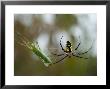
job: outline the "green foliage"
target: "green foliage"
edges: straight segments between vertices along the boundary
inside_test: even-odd
[[[22,39],[21,37],[22,41],[20,44],[18,41],[19,44],[24,46],[34,53],[36,55],[39,57],[46,67],[48,67],[51,63],[52,65],[52,61],[49,59],[50,58],[46,56],[39,47],[36,41],[35,43],[34,41],[32,42],[23,37]]]

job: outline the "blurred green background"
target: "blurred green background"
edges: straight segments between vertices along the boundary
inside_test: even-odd
[[[17,76],[97,76],[97,48],[96,44],[97,38],[97,18],[96,14],[92,13],[90,14],[15,14],[14,17],[14,33],[15,31],[14,40],[14,75]],[[65,48],[66,42],[68,39],[72,44],[72,49],[76,49],[75,48],[81,40],[81,44],[77,51],[80,52],[84,52],[90,48],[91,46],[92,45],[92,48],[87,54],[81,56],[86,57],[90,59],[84,59],[75,57],[67,58],[61,62],[57,64],[47,67],[45,67],[43,63],[39,60],[39,58],[28,49],[26,47],[22,46],[19,44],[17,43],[21,40],[16,34],[16,32],[18,32],[25,37],[31,41],[37,41],[42,51],[54,61],[63,58],[50,54],[52,53],[50,52],[59,54],[63,53],[59,43],[60,41],[61,36],[64,36],[62,40],[62,44]],[[94,40],[95,40],[94,43],[93,40]],[[92,43],[92,41],[93,43],[93,46]],[[79,38],[80,36],[80,40]]]

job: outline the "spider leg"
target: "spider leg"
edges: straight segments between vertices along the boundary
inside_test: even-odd
[[[76,51],[78,49],[81,43],[80,41],[79,43],[75,49]],[[79,38],[80,38],[80,37],[79,36]]]
[[[79,58],[88,59],[88,58],[81,57],[73,54],[72,55]]]
[[[60,45],[63,51],[65,52],[65,51],[61,43],[61,41],[63,37],[63,35],[60,40]]]
[[[88,53],[89,51],[90,50],[87,51],[82,53],[78,53],[78,55],[82,55]]]
[[[53,55],[60,56],[65,55],[63,54],[56,54],[52,53]]]
[[[66,55],[66,56],[59,60],[53,63],[54,64],[58,63],[66,58],[68,55]]]
[[[80,44],[80,42],[75,49],[76,50],[79,48]]]
[[[86,51],[81,53],[78,53],[78,55],[82,55],[87,53],[91,50],[92,46]]]

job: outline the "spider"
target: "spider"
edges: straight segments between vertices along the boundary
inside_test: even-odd
[[[51,53],[54,55],[60,56],[65,55],[63,58],[53,63],[54,64],[58,63],[65,59],[67,57],[71,58],[73,56],[78,58],[89,59],[87,58],[86,58],[79,56],[85,54],[93,47],[91,46],[92,47],[87,50],[87,51],[80,53],[78,53],[76,52],[79,47],[81,43],[80,41],[79,43],[75,49],[73,51],[72,49],[72,45],[70,41],[67,41],[66,44],[66,49],[63,48],[61,40],[62,40],[63,36],[62,36],[60,40],[60,44],[62,51],[63,49],[64,54],[57,54]]]

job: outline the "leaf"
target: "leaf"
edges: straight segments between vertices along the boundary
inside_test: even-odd
[[[32,42],[28,40],[28,39],[23,36],[20,38],[22,40],[21,44],[20,42],[18,42],[19,44],[24,46],[31,50],[33,53],[39,57],[46,67],[48,67],[51,63],[52,65],[52,62],[49,57],[46,56],[39,47],[39,46],[36,42],[32,41]]]

